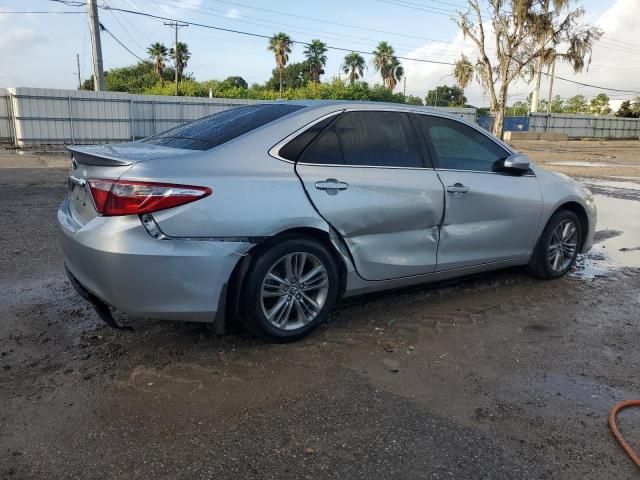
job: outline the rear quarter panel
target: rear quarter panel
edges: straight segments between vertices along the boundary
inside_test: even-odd
[[[268,151],[272,146],[298,128],[313,120],[317,114],[306,120],[297,115],[294,121],[276,122],[272,125],[258,129],[214,149],[186,158],[162,159],[139,163],[133,166],[123,178],[208,186],[214,191],[211,196],[183,206],[154,213],[154,217],[165,234],[177,237],[250,237],[271,236],[289,228],[310,227],[328,231],[329,227],[312,207],[300,182],[294,171],[294,164],[268,156]]]

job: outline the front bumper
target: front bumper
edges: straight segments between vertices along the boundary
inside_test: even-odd
[[[591,197],[591,201],[587,201],[587,209],[588,223],[589,227],[584,241],[580,253],[587,253],[592,247],[594,242],[594,238],[597,225],[597,211],[594,200]]]
[[[121,311],[134,317],[159,319],[213,322],[225,287],[235,266],[252,245],[247,242],[231,242],[202,239],[155,239],[150,236],[137,216],[107,217],[96,217],[84,225],[76,223],[69,211],[68,199],[59,208],[58,219],[62,234],[62,243],[65,265],[80,285],[100,300]]]

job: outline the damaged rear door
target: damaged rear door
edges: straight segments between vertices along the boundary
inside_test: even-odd
[[[365,280],[383,280],[430,273],[435,270],[440,222],[443,216],[444,189],[431,165],[426,150],[420,142],[410,116],[406,112],[388,110],[384,111],[361,110],[345,112],[323,130],[301,154],[296,165],[296,170],[311,200],[320,214],[342,235],[351,251],[358,272]]]

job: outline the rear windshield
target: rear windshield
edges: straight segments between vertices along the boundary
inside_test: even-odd
[[[239,107],[226,110],[152,136],[142,140],[142,142],[161,146],[184,149],[199,150],[208,150],[231,140],[264,125],[303,108],[305,106],[290,104],[261,104],[257,105]]]

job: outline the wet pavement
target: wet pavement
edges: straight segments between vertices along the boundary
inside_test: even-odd
[[[65,193],[65,168],[48,158],[37,158],[0,170],[0,221],[2,226],[0,289],[0,478],[32,479],[355,478],[518,478],[635,479],[640,474],[612,438],[606,422],[609,408],[619,399],[640,397],[640,317],[640,178],[581,178],[595,194],[599,215],[596,243],[571,276],[552,282],[537,281],[518,268],[435,285],[417,287],[352,299],[338,307],[328,322],[306,340],[290,345],[265,345],[238,328],[223,338],[212,337],[201,325],[133,320],[135,333],[122,333],[106,328],[63,278],[54,211]],[[640,414],[633,411],[620,414],[621,428],[630,441],[640,446]]]

